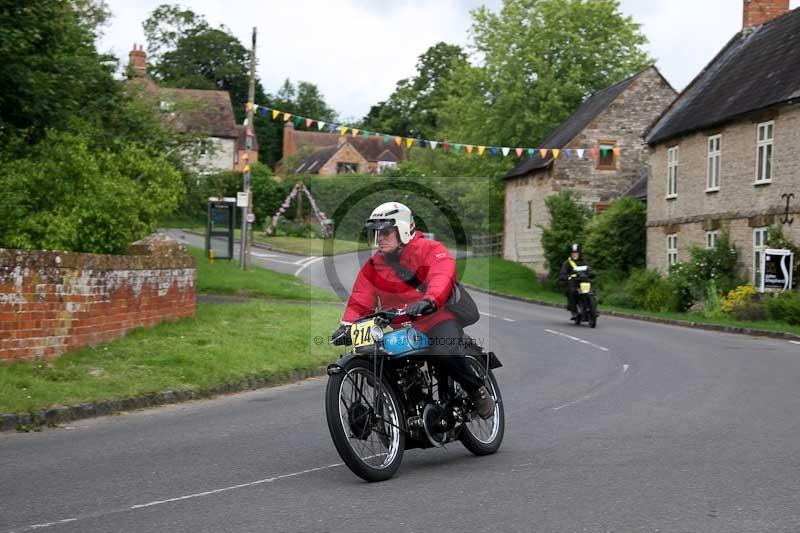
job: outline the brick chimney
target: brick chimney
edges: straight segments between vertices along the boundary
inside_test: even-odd
[[[790,0],[743,0],[744,5],[743,12],[743,30],[750,30],[784,14],[790,10]]]
[[[146,54],[143,49],[142,45],[137,46],[134,42],[133,48],[129,53],[129,63],[128,68],[132,76],[137,77],[147,77],[147,63]]]
[[[284,159],[289,156],[293,154],[297,151],[297,148],[294,135],[295,131],[294,125],[291,121],[287,121],[284,125],[283,136],[283,152],[282,156]]]

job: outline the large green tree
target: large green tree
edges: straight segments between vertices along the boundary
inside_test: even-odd
[[[386,101],[382,101],[372,107],[363,121],[363,128],[401,136],[430,138],[435,136],[439,129],[439,112],[448,94],[448,83],[455,69],[467,66],[467,54],[458,46],[440,42],[430,48],[418,58],[416,76],[398,81],[395,90]]]
[[[440,113],[442,133],[465,142],[511,146],[534,146],[554,127],[568,117],[587,95],[611,85],[637,72],[653,61],[641,48],[647,42],[637,23],[620,12],[618,0],[505,0],[499,13],[482,7],[473,12],[472,46],[478,65],[462,64],[451,78],[447,99]]]

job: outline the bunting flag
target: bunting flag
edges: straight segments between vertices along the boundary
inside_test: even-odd
[[[311,129],[315,123],[319,131],[327,131],[331,133],[338,131],[341,135],[345,135],[349,132],[354,137],[360,134],[364,137],[383,137],[383,143],[389,143],[392,139],[399,146],[413,147],[415,144],[421,148],[428,147],[432,150],[442,149],[447,152],[452,148],[455,153],[460,153],[464,148],[467,154],[471,154],[477,149],[478,156],[483,156],[487,153],[496,156],[500,154],[505,158],[513,151],[519,159],[526,155],[531,158],[538,152],[542,159],[546,159],[549,152],[553,159],[558,159],[563,153],[564,159],[571,159],[574,155],[583,160],[586,155],[593,158],[597,158],[599,154],[605,157],[611,152],[618,158],[622,151],[619,147],[607,148],[568,148],[564,149],[543,147],[537,148],[507,147],[453,143],[420,138],[416,139],[375,132],[327,122],[282,111],[265,106],[254,105],[249,102],[245,107],[246,111],[251,111],[265,117],[271,115],[273,120],[277,120],[282,116],[283,121],[294,125],[298,127],[304,123],[306,128]]]

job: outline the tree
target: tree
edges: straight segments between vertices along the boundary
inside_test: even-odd
[[[152,11],[148,19],[144,21],[143,28],[148,45],[147,52],[152,61],[158,62],[163,52],[176,49],[180,40],[185,37],[197,34],[208,29],[209,27],[203,16],[199,15],[188,9],[183,9],[177,5],[162,4]]]
[[[447,85],[455,69],[467,64],[467,56],[460,46],[439,42],[419,56],[416,76],[398,81],[395,90],[386,101],[380,102],[372,107],[362,123],[364,128],[400,136],[432,138],[439,131],[439,115],[440,109],[447,96]]]
[[[542,236],[541,240],[549,274],[551,280],[557,280],[562,262],[568,257],[571,243],[580,243],[587,223],[591,216],[589,209],[577,202],[577,196],[570,190],[564,190],[557,194],[547,197],[545,202],[550,218],[550,225],[542,228]]]
[[[497,14],[482,6],[473,12],[472,49],[480,60],[479,65],[460,64],[449,82],[448,96],[440,113],[442,131],[449,137],[476,143],[506,146],[531,146],[542,140],[551,129],[568,117],[586,96],[626,78],[647,66],[653,60],[640,48],[647,42],[638,25],[619,12],[619,0],[504,0],[502,10]]]
[[[584,248],[585,254],[595,270],[610,270],[620,274],[629,274],[634,268],[644,268],[646,261],[646,205],[637,199],[625,197],[614,201],[610,207],[594,218],[587,228]]]

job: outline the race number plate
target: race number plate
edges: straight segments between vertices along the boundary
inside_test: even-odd
[[[580,282],[580,292],[583,294],[589,293],[591,289],[591,283],[586,282],[582,282],[581,284]]]
[[[354,349],[356,348],[373,344],[373,340],[370,331],[371,328],[374,324],[374,319],[371,319],[355,323],[351,328],[351,338]]]

